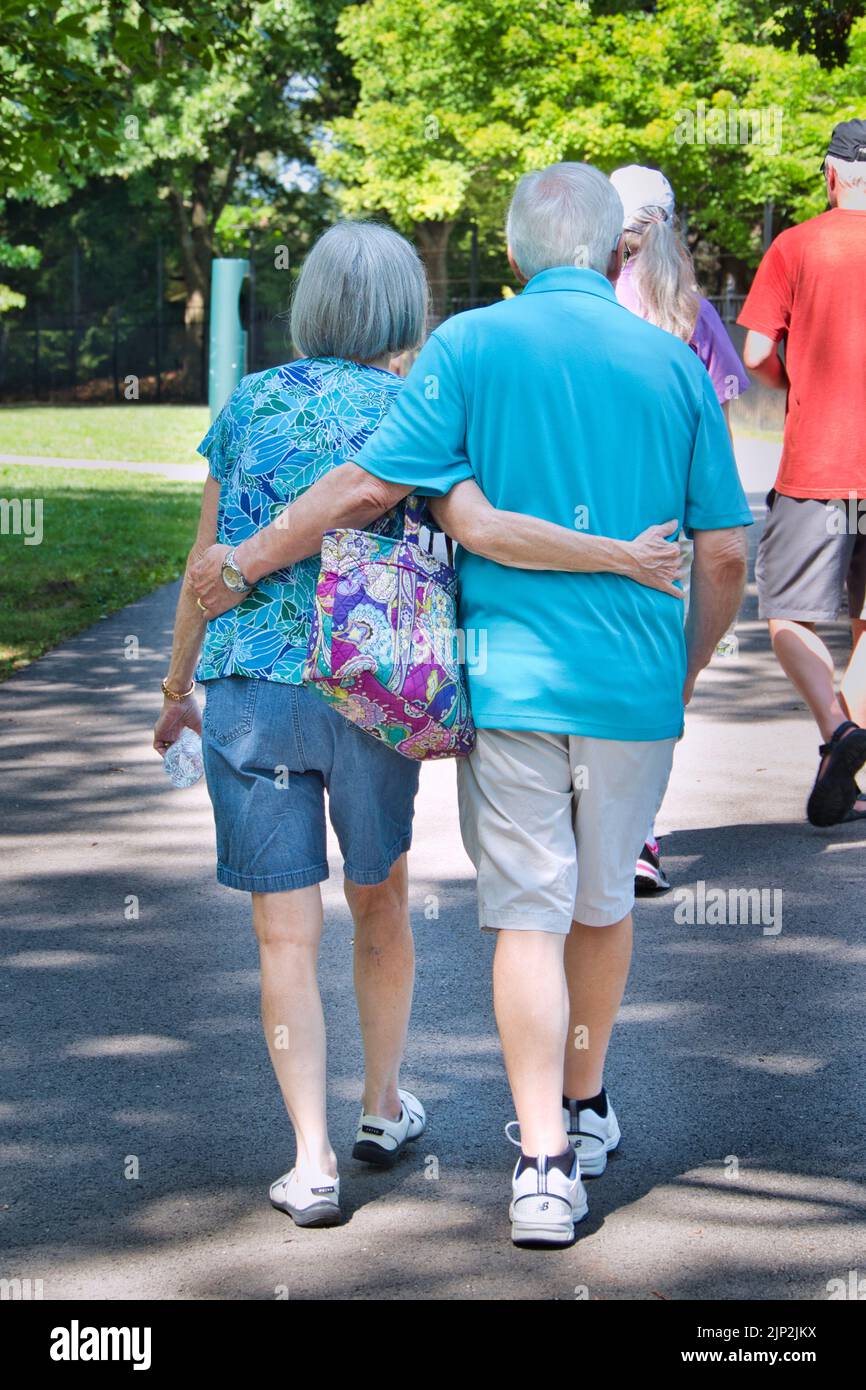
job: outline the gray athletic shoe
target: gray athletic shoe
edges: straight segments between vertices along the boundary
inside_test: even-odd
[[[291,1216],[298,1226],[311,1228],[333,1226],[341,1222],[341,1214],[339,1203],[339,1178],[323,1174],[315,1175],[311,1180],[299,1178],[294,1168],[272,1183],[269,1192],[271,1204],[277,1209]]]
[[[399,1119],[392,1120],[362,1112],[352,1153],[353,1158],[381,1167],[391,1168],[408,1142],[418,1139],[426,1127],[426,1115],[422,1103],[410,1092],[400,1089],[398,1093],[402,1107]]]

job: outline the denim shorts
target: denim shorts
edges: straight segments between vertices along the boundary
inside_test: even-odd
[[[207,682],[203,730],[203,750],[206,778],[215,816],[217,845],[217,879],[226,886],[252,892],[280,892],[312,885],[328,878],[325,799],[327,789],[329,816],[343,856],[345,876],[361,886],[384,882],[397,858],[409,848],[420,765],[402,756],[334,712],[318,694],[301,686],[235,675]]]

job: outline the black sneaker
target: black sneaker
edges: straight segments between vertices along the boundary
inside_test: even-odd
[[[635,872],[635,896],[650,896],[668,891],[671,886],[661,866],[658,841],[653,838],[646,842],[638,859]]]

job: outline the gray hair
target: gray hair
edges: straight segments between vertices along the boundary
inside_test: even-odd
[[[826,155],[826,164],[835,170],[838,182],[844,187],[861,188],[866,188],[866,161],[847,161],[831,155]]]
[[[622,229],[623,207],[619,195],[607,177],[588,163],[564,162],[524,175],[517,185],[508,213],[506,232],[512,255],[523,275],[530,278],[544,269],[565,266],[584,266],[605,274]]]
[[[423,340],[428,300],[428,287],[424,267],[411,243],[392,229],[374,222],[342,221],[325,232],[308,253],[296,284],[291,311],[291,333],[296,348],[307,357],[335,357],[370,363],[389,353],[394,354],[417,347]]]
[[[644,318],[687,342],[692,339],[701,305],[701,298],[696,282],[695,268],[675,215],[655,206],[646,206],[633,214],[629,228],[624,229],[625,242],[633,263],[633,283],[640,302]]]

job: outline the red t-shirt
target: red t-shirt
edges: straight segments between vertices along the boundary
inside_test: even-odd
[[[737,322],[777,341],[786,338],[785,358],[790,387],[787,399],[783,451],[775,490],[788,496],[810,498],[866,497],[866,211],[835,208],[782,232],[771,245],[759,267]]]

